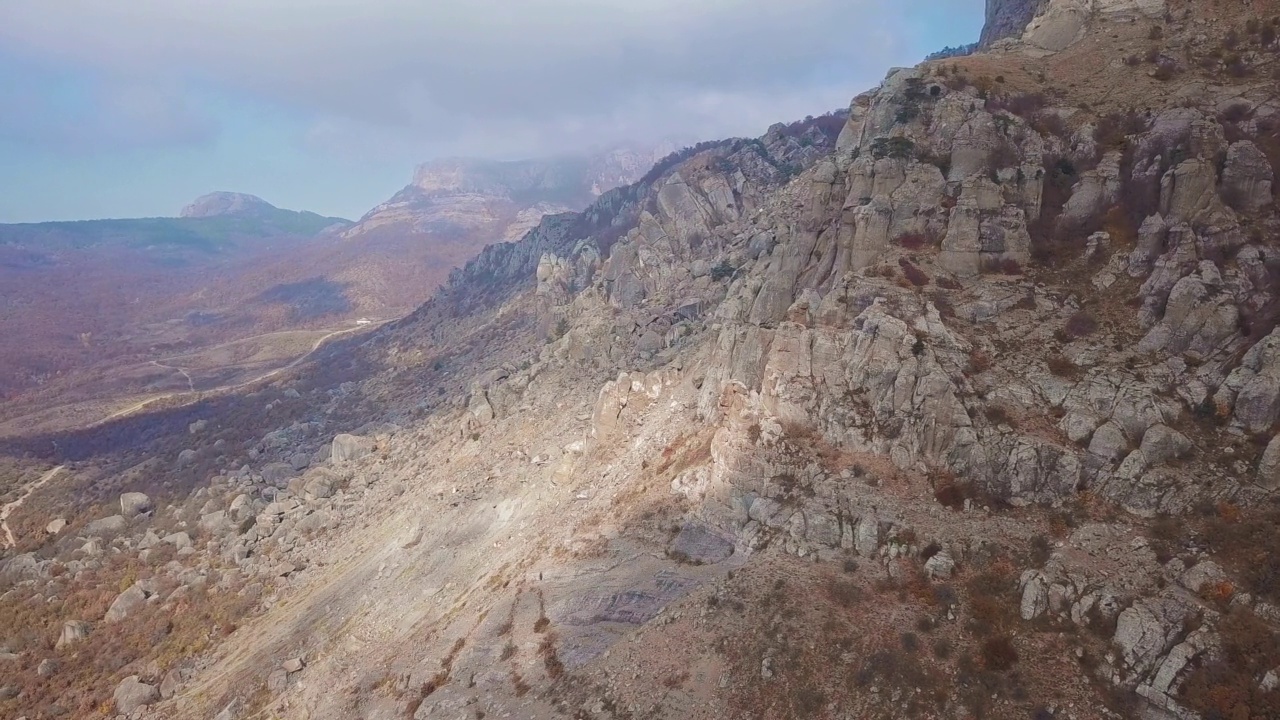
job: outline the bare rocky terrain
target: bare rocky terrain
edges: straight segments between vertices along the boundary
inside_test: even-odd
[[[604,193],[583,212],[548,217],[517,241],[488,246],[415,312],[368,335],[327,345],[298,367],[232,395],[121,419],[102,427],[5,441],[6,523],[15,540],[0,567],[0,712],[16,717],[237,718],[1242,718],[1280,718],[1280,259],[1274,173],[1280,158],[1276,4],[1169,0],[1048,0],[1026,16],[1021,3],[993,2],[982,51],[894,71],[840,113],[771,128],[762,138],[706,143],[666,158],[635,183]]]

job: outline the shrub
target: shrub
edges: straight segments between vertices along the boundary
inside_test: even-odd
[[[1098,324],[1096,320],[1092,315],[1085,311],[1079,311],[1071,316],[1066,323],[1064,327],[1064,331],[1069,338],[1076,339],[1086,337],[1091,335],[1098,330]]]
[[[1271,628],[1247,608],[1235,607],[1227,614],[1217,628],[1221,639],[1221,656],[1213,659],[1192,671],[1183,690],[1183,698],[1190,707],[1201,712],[1204,717],[1229,719],[1244,718],[1280,717],[1280,691],[1263,691],[1256,679],[1272,669],[1280,652],[1280,642]]]
[[[539,653],[543,659],[543,664],[549,678],[554,681],[564,675],[565,669],[558,656],[555,646],[556,635],[552,633],[545,636],[542,640],[539,647]]]
[[[931,240],[923,233],[906,233],[895,239],[895,243],[904,248],[910,250],[917,251],[932,244]]]
[[[1002,672],[1010,669],[1019,659],[1018,654],[1009,637],[1004,635],[999,635],[985,640],[982,645],[982,658],[984,666],[991,671]]]
[[[1280,534],[1274,531],[1280,524],[1280,509],[1274,506],[1263,512],[1242,513],[1237,506],[1225,505],[1212,509],[1204,529],[1204,536],[1215,555],[1236,571],[1245,582],[1248,590],[1273,602],[1280,602]]]
[[[986,102],[986,109],[990,112],[1004,111],[1019,117],[1028,118],[1045,108],[1048,104],[1048,99],[1041,93],[1009,93],[1007,94],[991,95]]]
[[[872,143],[870,148],[874,158],[879,159],[887,158],[904,159],[912,159],[916,153],[916,146],[910,139],[903,137],[894,137],[892,138],[876,138]]]
[[[988,405],[983,412],[985,416],[993,425],[1008,425],[1012,427],[1016,427],[1017,423],[1006,408],[998,405]]]
[[[735,274],[736,270],[727,260],[723,260],[713,267],[709,273],[713,281],[719,282],[732,277]]]
[[[1049,561],[1052,551],[1052,547],[1047,537],[1043,535],[1036,535],[1031,539],[1030,554],[1031,561],[1034,567],[1042,567]]]
[[[1053,355],[1047,361],[1047,365],[1049,370],[1053,375],[1067,379],[1077,380],[1081,375],[1081,369],[1073,362],[1064,356],[1058,355]]]
[[[852,581],[848,580],[834,580],[827,584],[827,591],[830,598],[840,606],[846,608],[850,608],[855,606],[861,602],[862,598],[862,592],[858,585]]]
[[[919,647],[919,637],[913,632],[906,632],[901,635],[901,641],[903,649],[910,653],[914,653],[918,651]]]
[[[974,375],[980,374],[990,369],[992,365],[991,357],[983,351],[975,348],[969,354],[967,366],[967,374]]]
[[[900,258],[899,263],[907,280],[913,285],[917,287],[921,287],[929,283],[929,278],[927,274],[918,267],[905,258]]]
[[[954,475],[947,471],[941,471],[930,478],[934,488],[934,497],[940,504],[953,510],[962,510],[965,500],[974,500],[978,494],[971,484],[956,479]]]

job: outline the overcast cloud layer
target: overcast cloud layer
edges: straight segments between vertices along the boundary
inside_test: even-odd
[[[32,163],[64,161],[72,174],[109,160],[157,162],[165,154],[185,153],[192,178],[201,177],[200,148],[219,148],[214,178],[236,181],[237,147],[273,142],[291,145],[276,161],[297,163],[300,177],[290,183],[288,168],[272,167],[278,188],[233,188],[264,192],[279,205],[309,201],[304,180],[320,168],[389,175],[394,164],[402,185],[414,162],[441,155],[528,157],[630,140],[697,139],[759,133],[769,124],[844,106],[853,94],[876,83],[890,65],[915,62],[924,51],[976,38],[983,0],[924,0],[907,6],[887,0],[345,0],[58,0],[3,0],[0,11],[0,148],[22,148],[21,158],[0,159],[0,183],[14,183]],[[320,192],[310,204],[317,210],[357,214],[374,201],[354,189],[349,208]],[[138,195],[156,190],[153,177],[137,188]],[[16,210],[0,198],[0,221]],[[251,156],[242,157],[248,184]]]

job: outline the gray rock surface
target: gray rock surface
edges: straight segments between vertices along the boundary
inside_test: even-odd
[[[153,503],[149,496],[143,493],[137,492],[129,492],[121,495],[120,499],[121,515],[128,519],[149,512],[153,509]]]
[[[54,650],[60,650],[82,641],[87,638],[90,631],[90,624],[86,623],[82,620],[68,620],[63,622],[63,628],[58,634],[58,640],[54,644]]]
[[[127,526],[125,518],[120,515],[115,515],[89,522],[84,528],[84,535],[113,535],[122,532]]]
[[[134,675],[126,678],[118,684],[113,694],[117,712],[125,715],[129,715],[140,709],[153,703],[160,699],[160,692],[156,687],[141,682],[138,676]]]
[[[373,443],[372,439],[347,434],[343,434],[335,437],[332,443],[331,460],[335,465],[341,465],[361,458],[371,453],[373,448]]]
[[[674,539],[668,551],[671,555],[685,561],[700,564],[715,564],[727,559],[735,552],[733,543],[704,526],[696,523],[686,523]]]
[[[118,595],[108,609],[104,617],[104,623],[117,623],[126,619],[146,604],[149,595],[140,585],[136,583]]]

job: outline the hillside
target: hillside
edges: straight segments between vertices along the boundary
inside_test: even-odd
[[[1280,160],[1276,4],[1166,0],[1047,0],[1024,25],[1022,4],[993,0],[984,51],[893,71],[841,113],[773,127],[764,137],[708,142],[666,157],[633,184],[604,193],[583,212],[548,216],[520,240],[488,246],[413,313],[366,336],[330,344],[289,372],[239,392],[70,433],[32,434],[5,443],[9,532],[0,598],[14,673],[0,690],[0,710],[11,714],[183,718],[993,718],[1271,718],[1280,716],[1280,312],[1275,169]]]
[[[55,418],[58,427],[107,416],[103,408],[130,406],[140,399],[189,388],[208,389],[221,386],[236,367],[199,371],[170,361],[217,345],[253,338],[291,337],[287,332],[343,330],[359,319],[386,320],[402,316],[427,299],[449,275],[489,243],[518,238],[545,215],[582,209],[604,190],[635,180],[653,164],[655,150],[616,149],[591,155],[507,163],[453,159],[419,167],[409,187],[356,222],[279,209],[252,195],[222,192],[202,196],[182,210],[182,217],[0,226],[0,279],[3,283],[0,325],[12,340],[0,354],[10,373],[0,379],[0,436],[7,434],[6,422]],[[288,362],[287,342],[267,353]]]

